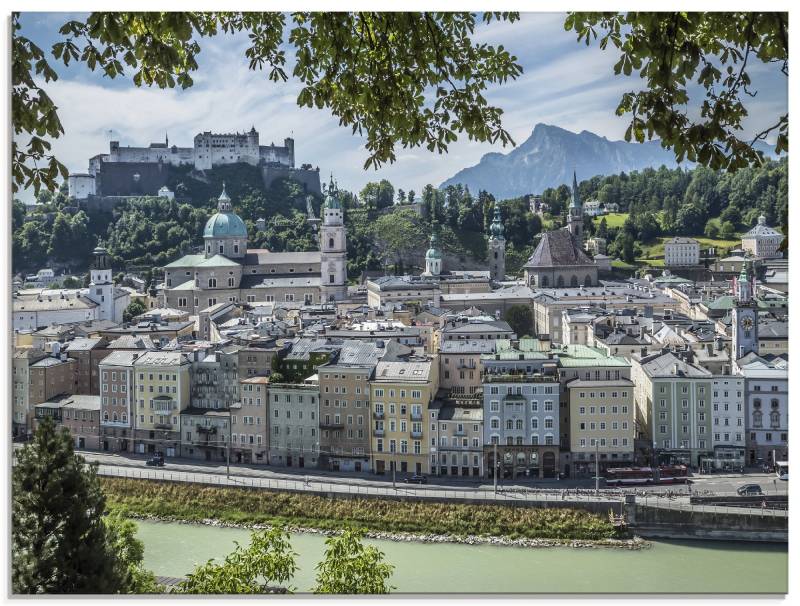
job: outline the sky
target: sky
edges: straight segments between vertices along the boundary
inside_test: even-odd
[[[243,132],[254,126],[259,131],[261,144],[281,144],[285,137],[294,137],[296,166],[307,163],[320,168],[323,182],[332,174],[341,188],[357,192],[369,181],[386,178],[398,189],[421,191],[425,184],[437,185],[463,168],[477,163],[486,152],[510,153],[512,147],[470,141],[463,135],[442,155],[424,148],[396,149],[397,161],[378,170],[362,168],[368,155],[361,137],[355,136],[325,109],[298,108],[296,101],[300,86],[290,75],[287,83],[272,83],[263,72],[249,71],[244,52],[249,42],[243,33],[200,40],[199,69],[193,73],[194,86],[186,90],[135,87],[130,77],[108,79],[80,64],[68,67],[51,62],[60,78],[45,87],[57,107],[66,134],[53,142],[53,151],[71,172],[86,172],[90,156],[108,152],[109,140],[119,140],[121,145],[144,146],[169,136],[170,144],[189,147],[198,132]],[[486,90],[487,101],[504,109],[503,125],[518,145],[528,138],[537,122],[547,123],[576,132],[587,130],[614,140],[623,139],[628,120],[614,114],[621,95],[642,85],[638,77],[615,76],[612,68],[618,57],[617,52],[578,42],[574,33],[563,30],[564,13],[523,13],[516,23],[497,22],[477,27],[473,40],[506,47],[524,68],[519,79]],[[787,80],[775,68],[753,63],[750,71],[757,96],[746,101],[751,114],[745,123],[744,137],[759,132],[787,110]],[[58,27],[74,16],[67,13],[22,13],[23,33],[47,51],[58,38]],[[19,195],[25,202],[32,201],[31,192]]]

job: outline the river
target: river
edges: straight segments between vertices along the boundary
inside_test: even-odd
[[[784,593],[788,587],[788,558],[786,545],[718,542],[655,542],[652,548],[640,550],[615,549],[547,548],[530,549],[452,544],[399,543],[388,541],[368,541],[379,547],[395,567],[392,583],[398,592],[416,593],[503,593],[507,592],[572,593],[637,593],[650,592],[679,593],[721,593],[725,592]],[[234,549],[234,541],[247,546],[251,531],[200,525],[136,521],[139,527],[138,536],[145,544],[145,566],[158,575],[180,577],[191,571],[195,563],[202,563],[212,558],[221,558]],[[324,556],[324,536],[309,534],[292,534],[292,546],[298,554],[299,569],[292,582],[298,592],[308,591],[314,584],[315,566]]]

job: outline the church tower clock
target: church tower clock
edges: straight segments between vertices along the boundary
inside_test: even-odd
[[[758,353],[758,306],[754,294],[754,281],[751,262],[748,258],[743,264],[741,272],[738,278],[734,283],[734,305],[732,309],[732,335],[731,354],[734,362],[750,352]]]

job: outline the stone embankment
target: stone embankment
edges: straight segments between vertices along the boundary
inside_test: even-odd
[[[633,550],[651,547],[650,543],[640,538],[588,540],[536,538],[515,538],[499,536],[438,534],[377,531],[366,531],[365,536],[370,539],[398,542],[443,543],[455,543],[471,545],[484,545],[525,548],[560,547],[583,548],[617,548]],[[127,513],[130,518],[158,522],[165,522],[195,524],[197,523],[214,527],[259,530],[272,528],[267,524],[241,524],[212,519],[207,519],[197,522],[161,516]],[[334,536],[343,532],[338,530],[310,528],[287,525],[286,530],[290,532]]]

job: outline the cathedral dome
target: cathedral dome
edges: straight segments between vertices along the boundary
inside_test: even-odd
[[[204,238],[214,238],[235,237],[247,239],[247,230],[245,225],[241,218],[236,214],[232,212],[217,212],[206,223],[203,235]]]
[[[224,182],[223,183],[223,190],[218,200],[218,212],[213,215],[206,223],[203,235],[204,238],[220,238],[233,237],[247,239],[247,230],[245,225],[241,218],[233,212],[231,201],[226,192]]]
[[[434,232],[430,239],[430,247],[427,251],[425,257],[427,259],[441,259],[441,253],[438,249],[438,238]]]

